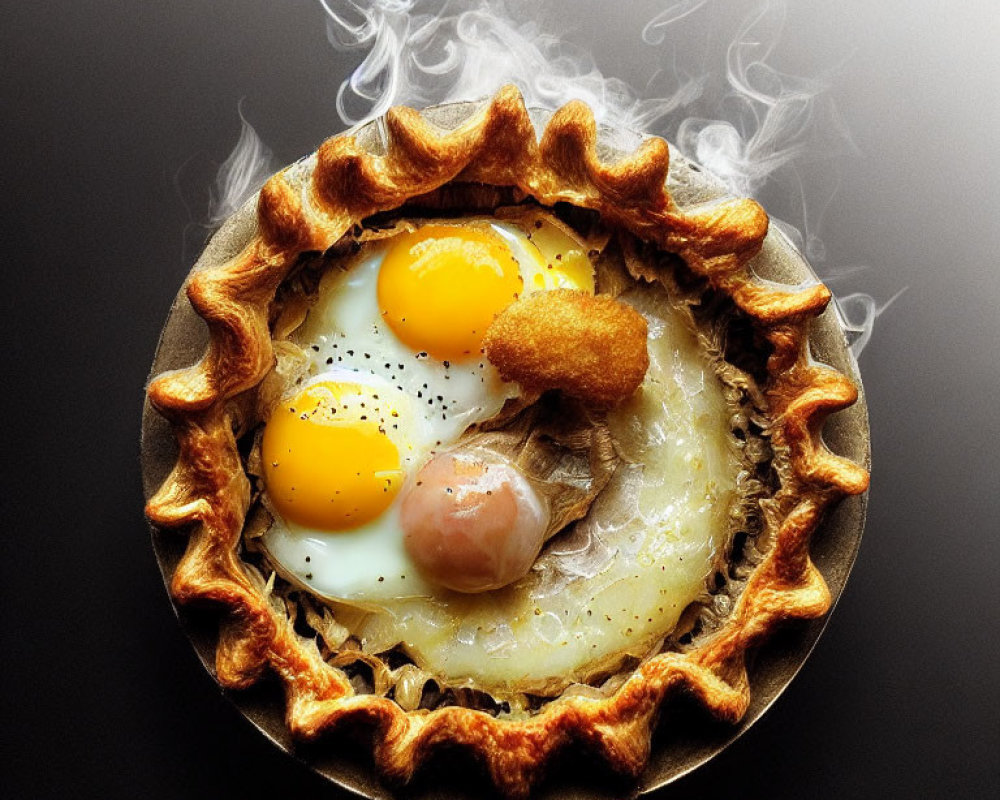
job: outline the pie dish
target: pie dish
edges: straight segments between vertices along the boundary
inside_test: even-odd
[[[729,198],[687,203],[698,193],[674,179],[670,187],[671,154],[664,141],[645,137],[634,152],[617,155],[602,141],[589,109],[575,102],[547,117],[527,110],[516,90],[507,87],[489,102],[452,111],[393,109],[380,127],[329,139],[312,158],[274,177],[263,187],[253,215],[243,215],[239,249],[211,255],[210,266],[193,271],[185,292],[210,331],[207,351],[182,353],[181,368],[157,375],[149,386],[149,403],[170,423],[178,447],[173,468],[149,499],[147,515],[161,529],[180,528],[188,534],[186,549],[170,570],[170,592],[181,605],[204,600],[227,609],[215,656],[215,676],[225,688],[246,689],[267,674],[278,676],[286,696],[286,723],[293,736],[307,741],[341,725],[363,725],[371,732],[375,761],[384,776],[405,783],[439,746],[460,747],[473,755],[502,793],[526,795],[555,755],[571,746],[597,753],[617,772],[637,776],[649,759],[652,730],[662,703],[680,692],[693,697],[716,718],[737,725],[751,705],[745,657],[785,621],[819,619],[830,609],[831,591],[810,558],[810,538],[824,513],[845,496],[863,494],[869,480],[864,466],[831,452],[822,439],[826,417],[855,403],[859,390],[843,373],[814,361],[808,334],[831,297],[820,282],[780,285],[783,275],[754,275],[768,232],[766,215],[753,201]],[[518,715],[456,703],[407,711],[384,693],[366,693],[289,618],[287,601],[251,564],[243,534],[255,487],[239,440],[262,422],[250,401],[273,369],[277,295],[307,253],[321,253],[404,205],[441,204],[470,185],[496,188],[503,201],[585,209],[640,248],[668,254],[667,260],[630,259],[633,281],[666,282],[668,293],[690,297],[690,306],[724,305],[730,331],[757,360],[741,371],[757,373],[743,394],[766,413],[766,426],[751,436],[768,443],[768,467],[776,479],[763,504],[750,558],[727,542],[729,569],[712,597],[725,600],[699,604],[688,636],[616,665],[589,693],[548,694]]]

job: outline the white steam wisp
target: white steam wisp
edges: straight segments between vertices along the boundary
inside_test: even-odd
[[[729,91],[723,94],[720,105],[728,119],[687,118],[678,125],[676,143],[680,149],[724,181],[737,194],[754,195],[772,174],[804,155],[821,127],[818,117],[825,111],[824,128],[837,116],[831,102],[824,103],[824,81],[788,76],[771,67],[767,60],[779,41],[785,20],[784,4],[767,3],[761,5],[741,26],[726,52],[726,75]],[[814,151],[843,131],[839,131],[825,143],[813,142]]]
[[[688,80],[669,96],[641,99],[624,81],[602,76],[589,53],[543,30],[530,18],[537,15],[539,6],[521,6],[527,21],[519,22],[500,3],[484,1],[460,4],[435,0],[319,0],[328,17],[328,39],[337,50],[370,47],[365,59],[339,89],[336,99],[338,114],[350,126],[375,118],[394,105],[421,106],[487,97],[506,84],[517,84],[529,106],[556,108],[575,98],[587,102],[600,122],[637,130],[649,130],[655,123],[700,94],[699,81]]]
[[[213,225],[219,224],[238,210],[250,196],[256,193],[276,169],[271,151],[262,141],[239,108],[241,131],[234,149],[220,166],[216,177],[215,188],[210,197],[209,223]]]
[[[853,356],[857,359],[871,338],[874,322],[884,312],[906,291],[905,287],[898,291],[887,301],[880,305],[870,295],[862,293],[853,293],[842,296],[835,296],[835,304]]]

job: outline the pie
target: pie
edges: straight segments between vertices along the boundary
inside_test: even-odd
[[[387,779],[405,783],[441,745],[468,750],[503,794],[525,796],[557,752],[581,744],[622,774],[637,775],[646,763],[658,710],[667,697],[684,691],[720,720],[737,723],[751,702],[745,656],[784,621],[821,618],[832,603],[826,583],[810,558],[810,537],[828,508],[869,486],[865,468],[828,450],[821,436],[826,417],[855,403],[859,390],[847,376],[812,359],[807,331],[832,298],[820,282],[791,287],[758,279],[751,268],[768,232],[768,217],[752,199],[728,198],[680,207],[667,189],[670,149],[661,139],[645,138],[634,152],[614,157],[602,148],[591,110],[575,101],[552,114],[540,135],[517,90],[509,86],[461,119],[395,107],[373,133],[332,137],[313,156],[271,177],[257,198],[256,226],[243,250],[189,277],[186,296],[209,328],[209,346],[198,363],[154,377],[148,401],[170,423],[177,443],[176,464],[146,506],[151,522],[189,537],[169,587],[178,603],[207,601],[224,610],[216,653],[216,678],[225,688],[245,689],[271,673],[285,687],[287,726],[302,741],[352,722],[372,729],[376,764]],[[441,488],[491,470],[500,482],[476,495],[486,544],[466,559],[453,543],[434,549],[446,522],[424,523],[447,501],[427,488],[443,473]],[[493,557],[509,540],[532,491],[544,512],[527,526],[525,553]],[[443,247],[485,260],[474,285],[448,276]],[[427,252],[436,260],[421,285],[407,285]],[[328,432],[335,442],[336,458],[310,456]],[[333,567],[321,573],[317,563],[328,539]]]

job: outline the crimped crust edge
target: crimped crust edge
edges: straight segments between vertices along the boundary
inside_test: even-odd
[[[350,135],[334,137],[319,147],[307,192],[299,191],[282,171],[265,183],[257,202],[258,231],[244,250],[226,263],[191,275],[186,288],[188,299],[209,327],[209,349],[196,365],[155,377],[148,389],[149,402],[171,422],[179,451],[176,465],[147,505],[147,515],[156,526],[189,530],[188,545],[169,586],[177,602],[212,600],[228,609],[216,653],[217,680],[227,688],[246,688],[270,669],[285,686],[287,724],[294,735],[309,740],[349,720],[368,722],[375,732],[375,762],[388,778],[406,782],[436,746],[445,742],[466,748],[482,763],[499,790],[510,796],[526,796],[556,752],[576,741],[620,772],[637,776],[649,757],[651,732],[660,704],[674,691],[693,694],[715,717],[734,723],[746,713],[750,698],[744,655],[784,620],[821,617],[831,606],[827,585],[809,557],[809,540],[824,511],[843,496],[865,492],[869,478],[864,468],[827,450],[819,435],[826,417],[856,402],[857,389],[847,376],[810,360],[806,335],[809,322],[825,308],[831,296],[822,283],[791,290],[756,281],[746,268],[767,235],[767,216],[753,200],[726,199],[681,211],[665,189],[670,151],[661,139],[647,139],[635,152],[610,165],[597,158],[595,118],[584,104],[574,101],[554,113],[539,141],[518,91],[507,86],[455,130],[442,131],[413,109],[392,108],[385,119],[389,142],[385,156],[371,155]],[[791,467],[765,518],[773,543],[749,579],[725,625],[690,651],[662,653],[643,662],[611,698],[565,697],[549,703],[530,719],[512,720],[461,707],[407,713],[389,699],[356,694],[344,673],[323,661],[313,643],[296,634],[286,616],[269,603],[267,587],[240,563],[238,545],[251,494],[233,434],[241,394],[258,383],[274,363],[268,326],[268,303],[302,251],[326,249],[363,219],[455,180],[516,187],[544,204],[563,202],[593,210],[640,238],[681,257],[691,271],[731,298],[772,345],[765,392],[771,409],[771,442]]]

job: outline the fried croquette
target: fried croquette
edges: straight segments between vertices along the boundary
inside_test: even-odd
[[[630,396],[641,383],[649,364],[647,348],[647,323],[643,316],[629,306],[606,295],[593,296],[581,291],[559,289],[534,293],[520,298],[497,316],[487,331],[484,340],[485,354],[504,380],[517,382],[527,390],[543,391],[557,389],[597,407],[610,407]]]

